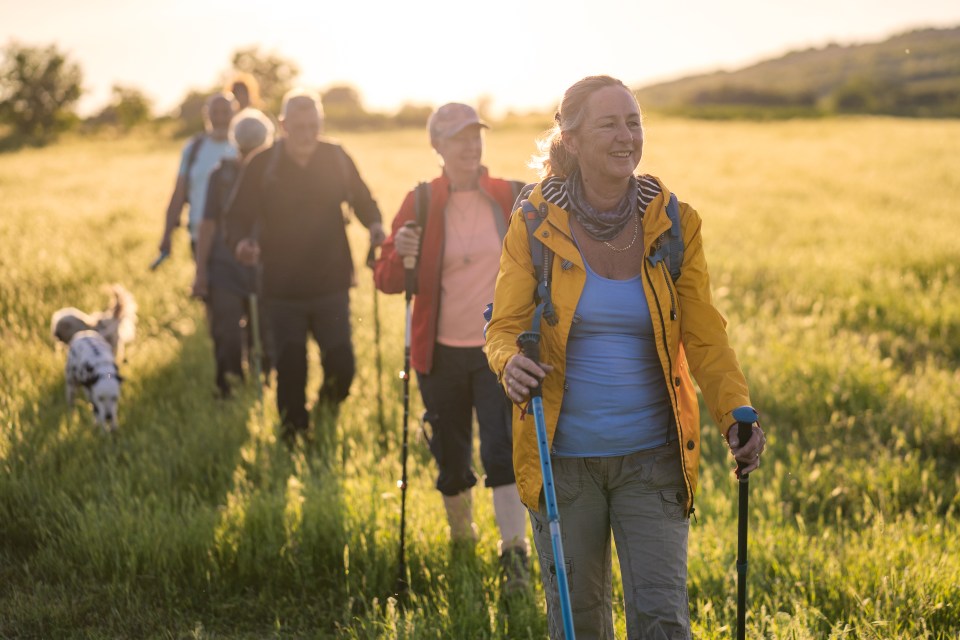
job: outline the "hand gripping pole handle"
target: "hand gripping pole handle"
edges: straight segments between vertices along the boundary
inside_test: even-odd
[[[405,272],[405,290],[406,300],[410,301],[417,292],[417,268],[418,256],[405,256],[402,260]],[[409,229],[417,229],[417,224],[412,221],[407,221],[404,226]]]
[[[517,342],[523,355],[538,365],[540,361],[540,333],[533,331],[522,332],[518,337]],[[530,392],[531,398],[543,396],[540,382]]]
[[[737,435],[739,443],[741,447],[747,443],[752,436],[752,430],[753,424],[758,420],[758,413],[753,407],[747,406],[743,406],[735,409],[732,413],[733,418],[737,421]],[[738,462],[737,466],[738,476],[743,464]]]

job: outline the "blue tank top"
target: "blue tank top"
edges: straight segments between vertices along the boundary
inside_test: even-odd
[[[661,445],[675,438],[669,396],[655,342],[650,311],[639,275],[627,280],[611,280],[598,275],[587,265],[587,276],[567,343],[565,391],[553,444],[553,455],[565,457],[620,456]]]

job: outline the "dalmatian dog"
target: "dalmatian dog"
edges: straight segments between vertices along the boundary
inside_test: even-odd
[[[118,361],[124,361],[125,345],[133,340],[135,336],[137,319],[137,304],[131,293],[121,285],[115,284],[110,287],[113,300],[109,307],[103,311],[92,313],[87,313],[74,307],[67,307],[60,309],[53,314],[51,321],[51,332],[53,337],[66,345],[70,344],[73,336],[79,331],[90,330],[98,332],[109,344]]]
[[[107,433],[115,431],[117,427],[118,405],[120,394],[120,384],[123,379],[119,374],[109,342],[98,332],[91,330],[84,330],[75,334],[70,341],[66,369],[66,396],[68,407],[72,408],[78,391],[82,389],[90,402],[97,423]]]
[[[117,427],[117,416],[121,377],[116,363],[123,355],[125,345],[132,340],[135,334],[137,305],[131,293],[119,284],[111,285],[112,301],[108,308],[102,312],[86,313],[74,307],[66,307],[54,312],[51,321],[51,332],[54,339],[66,345],[68,349],[66,368],[66,394],[68,407],[72,408],[78,392],[82,389],[91,404],[97,422],[105,432],[113,432]]]

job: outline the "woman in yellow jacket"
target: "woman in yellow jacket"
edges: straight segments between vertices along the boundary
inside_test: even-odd
[[[570,87],[565,94],[552,133],[542,142],[542,178],[528,198],[544,217],[534,233],[553,252],[552,299],[558,323],[542,322],[541,360],[538,364],[518,353],[517,336],[532,327],[536,282],[525,221],[515,212],[504,243],[486,346],[489,363],[514,403],[514,464],[520,497],[529,509],[547,600],[550,637],[563,637],[533,417],[522,410],[532,388],[541,382],[577,639],[613,637],[610,533],[615,537],[621,567],[628,637],[689,638],[686,578],[688,520],[697,484],[700,446],[699,413],[692,373],[744,474],[756,469],[766,441],[758,425],[745,445],[738,443],[732,410],[750,403],[747,385],[725,331],[725,320],[712,302],[698,214],[683,202],[680,207],[684,253],[681,274],[675,283],[663,264],[644,259],[658,248],[671,224],[665,209],[671,193],[657,177],[633,174],[642,156],[643,132],[640,111],[632,92],[620,81],[606,76],[589,76]]]

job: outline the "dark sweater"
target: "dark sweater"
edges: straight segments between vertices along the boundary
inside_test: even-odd
[[[225,216],[225,233],[228,246],[233,250],[242,238],[255,238],[260,244],[263,269],[263,295],[268,298],[303,299],[347,290],[353,281],[353,264],[347,239],[342,202],[348,202],[361,222],[367,227],[382,220],[380,211],[352,160],[339,145],[321,140],[305,167],[301,167],[282,150],[282,141],[250,158],[243,171],[234,197]]]

